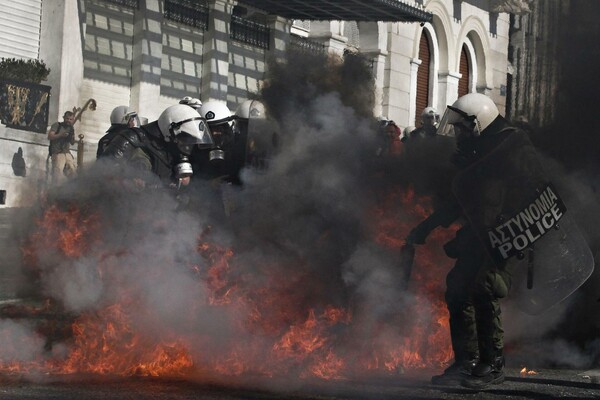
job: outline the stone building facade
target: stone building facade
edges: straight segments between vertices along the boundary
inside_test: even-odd
[[[510,15],[505,12],[492,12],[488,0],[408,0],[401,2],[404,6],[432,15],[428,22],[311,20],[285,18],[251,6],[253,1],[219,0],[17,0],[5,12],[28,21],[29,27],[22,34],[0,39],[14,44],[26,36],[27,44],[0,47],[0,57],[40,58],[52,69],[46,84],[52,87],[48,124],[57,121],[64,111],[83,106],[91,98],[97,103],[96,111],[85,111],[76,126],[77,133],[85,134],[86,149],[83,162],[93,162],[95,144],[109,126],[109,114],[115,106],[126,105],[151,121],[157,118],[162,110],[187,95],[198,97],[203,101],[214,99],[225,101],[232,110],[261,86],[268,60],[272,58],[284,60],[287,47],[298,46],[341,55],[346,51],[360,52],[371,60],[376,87],[375,117],[382,116],[392,119],[401,126],[418,126],[420,111],[430,105],[441,111],[461,94],[477,91],[490,95],[504,114],[506,106]],[[3,206],[24,205],[45,181],[47,142],[45,135],[12,129],[0,124],[1,150],[0,189],[4,190]],[[29,169],[27,178],[15,177],[8,161],[20,146]],[[7,19],[0,21],[0,31],[16,29],[7,25]]]

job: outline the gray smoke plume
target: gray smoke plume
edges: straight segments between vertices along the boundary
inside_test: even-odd
[[[405,147],[403,157],[376,157],[381,138],[373,114],[373,81],[366,61],[352,54],[341,60],[292,53],[287,63],[271,65],[265,87],[258,95],[279,127],[277,146],[267,168],[242,170],[242,187],[193,178],[191,186],[176,192],[149,176],[146,188],[137,187],[126,170],[115,170],[99,162],[74,181],[50,193],[46,202],[35,212],[40,220],[52,206],[64,213],[79,212],[77,228],[83,228],[83,236],[70,238],[78,252],[68,258],[57,243],[43,240],[52,233],[31,222],[28,247],[34,255],[24,267],[33,282],[30,292],[55,299],[67,314],[89,318],[115,317],[127,311],[127,330],[143,333],[147,341],[176,341],[177,336],[188,338],[185,345],[200,366],[247,357],[252,365],[243,365],[238,372],[262,373],[269,368],[287,372],[290,378],[302,376],[315,360],[299,352],[297,343],[277,343],[289,357],[285,366],[272,359],[273,340],[305,324],[313,315],[332,338],[328,344],[342,359],[357,360],[392,343],[402,343],[414,324],[424,322],[423,339],[441,330],[430,310],[417,315],[409,313],[415,303],[414,293],[407,291],[398,268],[399,248],[384,247],[374,239],[376,210],[393,190],[413,188],[417,196],[427,196],[434,205],[450,196],[449,182],[454,171],[448,159],[454,144],[444,139]],[[386,216],[406,229],[395,232],[398,243],[422,218],[398,201],[385,209]],[[442,282],[451,262],[438,256],[427,271],[415,265],[415,276],[437,275],[434,280]],[[327,312],[337,308],[348,311],[353,322],[329,323]],[[429,241],[439,254],[444,237],[431,237]],[[429,245],[422,252],[435,251]],[[443,287],[436,296],[442,300]],[[63,221],[68,231],[75,229]],[[559,323],[552,320],[548,329]],[[67,341],[64,346],[78,346]]]

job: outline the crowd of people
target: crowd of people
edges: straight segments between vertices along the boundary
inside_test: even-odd
[[[118,106],[111,112],[109,129],[98,142],[97,159],[116,165],[125,163],[141,174],[133,178],[143,186],[145,173],[156,176],[168,186],[180,188],[200,176],[203,180],[216,178],[240,185],[239,172],[247,158],[248,124],[251,118],[264,118],[264,106],[259,102],[250,100],[241,104],[234,114],[223,102],[213,100],[202,103],[199,99],[186,96],[180,102],[165,109],[156,121],[149,122],[126,106]],[[406,240],[409,245],[423,244],[432,230],[439,226],[447,226],[458,220],[462,225],[455,238],[444,246],[447,255],[457,261],[448,275],[445,298],[449,312],[451,341],[456,361],[441,374],[432,378],[432,384],[446,385],[456,383],[475,389],[482,389],[504,381],[503,329],[500,317],[500,299],[506,296],[511,284],[511,260],[501,263],[493,262],[465,214],[464,206],[455,198],[448,198],[445,206],[438,209],[412,230]],[[461,170],[467,169],[492,152],[508,138],[520,131],[501,116],[494,102],[485,95],[473,93],[459,98],[453,105],[448,106],[443,117],[432,107],[425,108],[421,114],[420,126],[400,128],[393,120],[381,117],[379,125],[380,144],[376,152],[379,157],[400,155],[403,147],[416,140],[426,140],[441,134],[454,136],[456,143],[456,151],[451,161]],[[63,122],[52,125],[49,134],[53,183],[75,173],[74,160],[69,148],[74,142],[73,113],[65,112]],[[494,210],[483,210],[489,214]]]

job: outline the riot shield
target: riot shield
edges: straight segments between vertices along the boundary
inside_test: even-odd
[[[592,253],[576,224],[567,214],[567,209],[545,172],[541,158],[525,133],[511,129],[508,137],[491,152],[475,163],[457,174],[452,184],[454,193],[469,220],[494,262],[513,270],[513,295],[520,309],[530,314],[539,314],[567,297],[583,284],[592,273],[594,266]]]
[[[250,117],[248,121],[246,148],[245,166],[259,171],[267,169],[270,161],[273,157],[278,147],[279,137],[280,131],[277,122],[269,118],[267,114],[263,111],[252,112],[255,108],[251,107]],[[256,110],[262,108],[257,106]]]

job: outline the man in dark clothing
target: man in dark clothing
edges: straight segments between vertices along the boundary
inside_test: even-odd
[[[113,109],[110,117],[111,125],[104,136],[99,140],[96,157],[99,158],[108,144],[112,141],[117,132],[125,128],[140,127],[141,125],[138,115],[135,111],[129,111],[129,107],[125,106],[118,106]]]
[[[501,263],[494,263],[470,222],[473,215],[466,215],[470,220],[465,219],[465,209],[458,199],[452,199],[447,206],[438,209],[411,232],[406,242],[413,244],[422,244],[430,232],[438,226],[448,227],[453,222],[462,218],[463,226],[457,233],[455,238],[444,246],[447,255],[457,261],[446,278],[447,288],[445,298],[449,311],[452,346],[456,361],[441,374],[432,378],[432,384],[460,383],[470,388],[481,389],[504,381],[503,329],[500,317],[500,299],[507,295],[511,284],[511,260]],[[476,165],[500,146],[505,139],[516,131],[499,113],[493,101],[486,96],[473,93],[462,97],[449,107],[440,125],[442,135],[449,128],[453,130],[457,147],[452,162],[462,170]],[[489,200],[486,204],[480,204],[477,212],[485,219],[496,218],[501,212],[504,198],[503,179],[487,179],[482,197]]]
[[[75,119],[74,113],[70,111],[66,111],[63,116],[63,122],[57,122],[52,125],[47,136],[50,142],[49,149],[49,154],[52,164],[52,184],[58,184],[66,177],[72,177],[76,171],[76,167],[74,158],[70,151],[70,146],[75,143],[75,134],[73,126]]]
[[[427,107],[422,111],[421,118],[421,126],[417,128],[410,132],[409,139],[423,138],[436,137],[437,126],[439,122],[439,115],[437,111],[432,107]]]
[[[119,130],[107,145],[99,159],[118,165],[122,162],[133,168],[133,171],[150,172],[157,176],[168,185],[180,186],[189,184],[190,178],[193,173],[189,157],[195,145],[200,144],[211,145],[213,140],[205,120],[191,107],[179,104],[167,108],[161,115],[158,120],[138,128],[127,128]],[[136,177],[137,182],[141,181]]]

